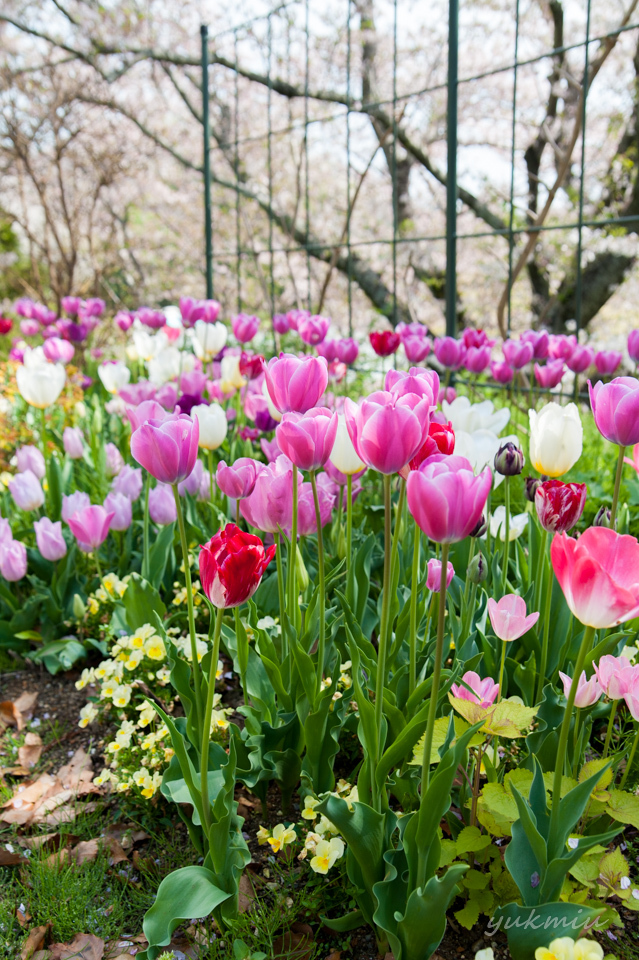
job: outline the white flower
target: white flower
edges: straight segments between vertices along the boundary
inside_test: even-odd
[[[227,340],[227,329],[222,323],[218,322],[211,324],[206,323],[202,320],[197,320],[192,331],[193,339],[193,346],[196,356],[201,360],[210,360],[219,354],[226,344]]]
[[[98,711],[96,707],[93,703],[89,702],[81,709],[80,714],[79,726],[83,728],[93,721],[98,716]]]
[[[17,387],[22,397],[28,404],[37,408],[44,409],[54,403],[58,398],[66,382],[66,372],[64,366],[59,363],[49,363],[45,358],[42,347],[25,350],[23,364],[19,366],[16,373]]]
[[[475,955],[474,960],[494,960],[494,953],[491,947],[479,950]]]
[[[623,891],[627,889],[631,886],[631,882],[629,877],[625,876],[620,878],[620,887]]]
[[[504,505],[497,507],[490,517],[490,528],[491,536],[496,539],[498,537],[503,542],[505,538],[505,525],[506,513]],[[511,515],[509,523],[509,542],[517,539],[524,531],[527,527],[528,521],[528,513],[523,513],[516,515]]]
[[[445,399],[442,403],[442,408],[444,415],[452,424],[456,437],[459,430],[471,434],[480,429],[488,430],[497,435],[505,428],[510,418],[510,410],[506,407],[494,410],[494,405],[489,399],[473,405],[466,396],[457,397],[450,405]]]
[[[227,435],[228,423],[224,410],[218,403],[213,402],[209,405],[203,404],[197,405],[192,408],[191,415],[197,417],[199,425],[199,446],[204,449],[215,450],[223,443]]]
[[[178,377],[181,372],[187,372],[193,369],[194,359],[191,354],[182,353],[176,346],[170,346],[153,357],[147,363],[149,379],[155,384],[162,385]]]
[[[344,414],[338,415],[338,425],[334,444],[329,458],[338,471],[347,475],[351,475],[363,469],[365,465],[358,456],[349,435]]]
[[[563,475],[575,464],[581,455],[583,442],[583,430],[578,410],[574,403],[569,403],[564,407],[552,402],[547,404],[538,412],[529,409],[530,435],[530,462],[539,473],[555,478]]]
[[[494,457],[500,447],[507,442],[513,442],[516,446],[520,446],[518,436],[511,435],[501,438],[491,430],[481,428],[471,433],[461,430],[455,432],[455,455],[462,456],[469,460],[476,475],[487,466],[493,471],[493,488],[497,488],[505,477],[494,470]]]
[[[136,355],[136,359],[141,359],[147,362],[155,357],[168,348],[169,342],[167,335],[163,330],[158,331],[157,334],[153,334],[136,319],[132,329],[132,343],[133,351]]]
[[[125,386],[130,382],[131,371],[122,361],[114,361],[101,364],[98,368],[98,375],[103,385],[108,392],[115,395]]]
[[[230,389],[240,389],[247,384],[247,380],[240,374],[240,356],[236,354],[228,354],[223,357],[220,370],[221,388],[224,393],[230,392]]]
[[[270,396],[266,381],[265,379],[262,385],[262,393],[267,402],[269,413],[272,419],[279,423],[282,418],[282,414],[274,405]]]

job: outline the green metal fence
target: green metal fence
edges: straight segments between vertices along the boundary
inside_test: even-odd
[[[639,216],[633,211],[621,216],[616,210],[586,211],[585,183],[588,152],[599,147],[588,143],[590,90],[604,54],[625,34],[639,39],[639,25],[633,17],[636,0],[620,11],[618,24],[600,34],[593,30],[592,0],[577,3],[584,25],[582,37],[522,58],[522,0],[511,0],[508,24],[498,27],[509,41],[503,45],[504,62],[471,74],[460,59],[460,0],[448,0],[447,80],[400,91],[398,27],[414,8],[407,0],[387,0],[383,4],[338,0],[330,8],[342,25],[343,55],[332,64],[331,89],[316,90],[311,79],[311,47],[316,41],[311,0],[288,0],[262,15],[212,36],[202,27],[202,99],[207,297],[214,296],[220,271],[232,274],[235,284],[235,306],[239,312],[245,307],[247,270],[259,268],[262,287],[259,304],[265,312],[285,311],[295,305],[283,295],[278,277],[280,259],[295,256],[296,303],[314,311],[321,307],[327,286],[339,272],[346,281],[345,312],[349,330],[353,330],[354,289],[362,288],[376,308],[393,323],[408,317],[398,297],[399,254],[425,244],[445,246],[445,268],[440,289],[434,280],[430,286],[443,301],[447,333],[455,334],[457,318],[457,255],[459,243],[469,240],[499,241],[498,256],[508,259],[502,310],[509,330],[513,311],[513,290],[537,238],[555,231],[576,231],[575,277],[573,292],[575,329],[581,328],[583,315],[585,230],[636,232]],[[567,54],[583,56],[581,80],[570,79],[578,88],[572,130],[574,145],[570,165],[576,216],[540,217],[537,211],[526,210],[517,184],[526,145],[517,141],[521,73],[545,65],[560,78]],[[482,211],[477,229],[459,229],[460,215],[482,202],[457,182],[459,93],[511,75],[510,143],[501,145],[510,157],[509,196],[501,201],[499,216]],[[435,171],[433,184],[445,194],[445,232],[403,232],[400,217],[402,174],[399,149],[428,173],[431,162],[407,132],[404,114],[446,90],[446,174]],[[352,168],[354,128],[364,117],[373,125],[386,161],[391,193],[386,229],[368,237],[353,237],[351,215],[363,177]],[[321,209],[313,211],[311,201],[312,158],[309,154],[310,128],[318,129],[335,156],[335,170],[324,192],[342,194],[346,212],[343,232],[336,243],[322,236]],[[392,71],[389,96],[367,100],[362,78],[366,39],[364,17],[368,11],[384,17],[386,60]],[[283,142],[301,135],[301,155],[296,169],[291,161],[290,176],[298,182],[295,215],[281,203]],[[240,133],[247,96],[262,98],[260,130]],[[247,242],[242,216],[259,208],[265,219],[259,236]],[[209,89],[222,90],[217,107],[226,124],[217,123],[213,141],[209,116]],[[391,256],[365,274],[368,258],[384,247]],[[322,282],[312,274],[316,261],[328,267]],[[248,150],[255,166],[249,178],[244,165]],[[548,202],[553,188],[546,185],[540,199]],[[505,52],[512,39],[512,58]],[[234,177],[223,174],[231,166]],[[280,124],[287,110],[288,123]],[[291,79],[292,64],[298,77]],[[262,161],[254,163],[257,150]]]

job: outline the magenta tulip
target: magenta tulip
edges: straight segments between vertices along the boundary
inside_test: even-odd
[[[428,338],[420,336],[409,336],[402,339],[402,342],[407,360],[412,363],[420,363],[424,361],[430,352],[431,348],[431,343]]]
[[[135,318],[133,314],[126,311],[119,311],[114,318],[114,323],[121,331],[126,333],[132,326]]]
[[[254,338],[258,331],[260,323],[259,317],[242,313],[232,318],[231,323],[234,336],[241,343],[248,343]]]
[[[19,448],[16,452],[17,468],[19,474],[29,470],[40,480],[44,478],[46,474],[46,469],[43,455],[37,447],[30,445]]]
[[[448,369],[457,370],[463,365],[466,349],[462,341],[459,341],[449,336],[435,339],[433,349],[438,362]]]
[[[549,335],[549,343],[548,356],[552,359],[566,361],[571,357],[577,345],[577,340],[575,335]]]
[[[549,351],[549,334],[545,331],[531,331],[524,331],[521,336],[521,340],[532,343],[533,347],[533,359],[538,360],[547,359]]]
[[[277,442],[277,440],[274,436],[273,440],[269,441],[264,438],[261,438],[260,443],[261,450],[269,463],[274,462],[282,453]]]
[[[441,584],[441,571],[442,563],[438,560],[433,558],[428,561],[427,568],[426,588],[432,592],[440,592]],[[449,587],[455,572],[452,562],[448,562],[447,567],[446,586]]]
[[[65,427],[63,434],[63,444],[65,452],[70,459],[82,459],[84,452],[84,448],[82,432],[79,428],[69,427]]]
[[[303,414],[295,413],[285,413],[275,432],[280,449],[300,470],[315,471],[323,467],[332,452],[338,424],[338,415],[323,407],[316,407]]]
[[[91,505],[74,513],[68,520],[68,524],[78,543],[79,548],[86,553],[91,553],[98,549],[107,537],[114,514],[113,512],[109,512],[101,505]]]
[[[8,487],[16,506],[25,511],[32,511],[40,508],[44,502],[44,493],[40,481],[31,470],[27,470],[14,476],[9,482]]]
[[[304,317],[299,320],[297,328],[299,335],[304,342],[312,346],[316,346],[324,341],[328,332],[330,325],[330,318],[317,315]]]
[[[160,403],[151,399],[141,401],[135,406],[127,406],[126,411],[127,416],[130,422],[132,431],[136,430],[144,423],[148,420],[162,420],[167,416],[166,411]]]
[[[337,359],[342,363],[349,365],[353,364],[356,361],[359,354],[359,347],[356,340],[352,338],[343,338],[338,340],[336,345]]]
[[[149,494],[149,515],[152,521],[158,525],[167,525],[177,520],[177,511],[174,494],[170,486],[160,484],[152,489]]]
[[[623,656],[616,657],[611,655],[605,655],[600,660],[598,665],[593,662],[593,668],[600,686],[605,695],[611,699],[622,699],[629,688],[628,680],[632,675],[631,671],[639,672],[639,668],[633,668],[627,658]]]
[[[490,367],[491,375],[495,381],[501,384],[506,384],[512,381],[515,373],[508,363],[499,361],[490,361]]]
[[[82,491],[76,491],[70,495],[63,495],[62,509],[61,514],[63,520],[68,523],[71,516],[77,512],[81,511],[90,506],[90,498],[88,494]]]
[[[491,340],[483,329],[477,329],[470,327],[466,327],[462,333],[462,344],[468,349],[473,348],[477,349],[485,347],[491,348],[495,344],[495,340]]]
[[[479,703],[482,708],[488,708],[494,703],[499,693],[499,684],[495,683],[493,679],[489,677],[481,679],[478,674],[473,671],[467,671],[462,677],[464,684],[452,684],[451,691],[456,698],[468,701],[474,703]]]
[[[518,370],[528,365],[534,357],[534,349],[533,345],[530,341],[520,340],[506,340],[502,346],[502,352],[507,363],[512,367]]]
[[[135,460],[161,483],[174,484],[186,479],[193,470],[198,452],[199,430],[198,420],[182,414],[171,414],[163,420],[148,420],[135,430],[131,437],[131,453]]]
[[[26,575],[27,569],[27,553],[24,543],[14,540],[0,542],[0,574],[9,582],[16,582],[22,579]]]
[[[595,354],[594,360],[595,366],[598,372],[601,376],[611,376],[617,369],[621,363],[623,356],[621,352],[615,351],[600,351]]]
[[[378,391],[363,399],[359,405],[347,398],[344,405],[345,420],[349,436],[358,456],[363,463],[384,474],[397,473],[412,459],[421,447],[428,434],[432,404],[429,397],[419,397],[413,394],[402,396],[386,391]]]
[[[337,348],[338,341],[335,339],[326,339],[316,345],[316,351],[318,355],[323,357],[329,365],[338,359]]]
[[[468,347],[464,359],[464,365],[467,371],[474,374],[480,374],[486,370],[490,363],[491,353],[490,347],[486,346],[480,347]]]
[[[551,389],[557,386],[562,380],[565,370],[563,359],[558,359],[547,363],[544,367],[534,364],[534,375],[540,387],[544,389]]]
[[[258,474],[265,466],[250,458],[243,457],[238,459],[228,466],[223,460],[218,463],[216,477],[216,481],[219,488],[226,496],[234,500],[243,499],[252,494]]]
[[[608,628],[639,616],[639,542],[633,537],[619,534],[610,528],[597,526],[588,528],[577,541],[563,533],[554,537],[551,547],[552,565],[569,607],[574,616],[584,624],[597,628]]]
[[[68,364],[74,356],[75,349],[71,343],[60,338],[53,336],[46,339],[43,345],[43,353],[47,360],[54,363]]]
[[[131,526],[132,520],[132,504],[130,499],[122,493],[111,491],[104,500],[104,509],[113,515],[110,524],[110,529],[120,532],[126,530]]]
[[[583,373],[592,365],[595,355],[594,351],[591,347],[578,345],[574,350],[571,356],[567,359],[566,364],[570,370],[576,374]]]
[[[628,336],[627,346],[629,355],[630,357],[636,364],[639,363],[639,328],[630,332]]]
[[[589,380],[589,389],[591,406],[596,425],[600,433],[608,440],[620,446],[629,446],[639,443],[639,381],[631,377],[619,377],[606,384],[599,380],[593,387]]]
[[[577,690],[574,700],[574,705],[579,709],[585,708],[591,706],[599,700],[603,692],[597,680],[596,674],[587,681],[585,671],[582,671],[577,683]],[[573,682],[573,678],[569,677],[560,670],[559,675],[562,681],[565,697],[568,698]]]
[[[126,496],[133,502],[137,500],[142,490],[143,485],[142,472],[140,468],[134,468],[129,465],[125,465],[120,471],[113,481],[111,487],[113,492],[120,493]]]
[[[33,523],[35,532],[37,547],[44,559],[55,563],[67,554],[67,546],[62,533],[62,525],[61,521],[53,522],[46,516]]]
[[[470,462],[463,457],[452,454],[452,456],[436,455],[425,461],[419,469],[410,472],[407,482],[407,498],[409,510],[424,533],[435,542],[450,543],[465,539],[477,525],[483,513],[492,483],[492,473],[487,467],[478,477],[474,476]]]
[[[273,330],[280,335],[286,334],[289,330],[289,322],[286,314],[275,314],[272,319]]]
[[[524,635],[537,621],[540,613],[536,612],[526,615],[526,603],[522,597],[512,594],[507,594],[497,602],[491,597],[488,601],[488,611],[493,630],[499,639],[506,642],[512,641]]]
[[[385,390],[397,397],[401,397],[412,394],[422,399],[427,399],[433,411],[436,407],[440,386],[439,375],[433,370],[427,370],[412,366],[408,373],[392,369],[387,372],[385,379]]]
[[[272,358],[265,368],[266,385],[273,404],[280,413],[293,412],[304,413],[318,405],[328,383],[328,366],[323,357],[310,357],[299,358],[290,354],[280,354],[280,356]]]
[[[280,528],[290,535],[292,520],[293,466],[290,460],[285,455],[280,455],[257,475],[253,492],[240,502],[240,512],[250,525],[264,532],[277,533]],[[298,478],[298,493],[301,485]]]
[[[64,296],[61,301],[61,305],[64,312],[71,316],[76,316],[80,311],[84,305],[83,301],[80,297],[74,296]]]

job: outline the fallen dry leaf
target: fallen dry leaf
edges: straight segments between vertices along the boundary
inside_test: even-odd
[[[105,837],[105,845],[109,852],[109,862],[112,866],[118,863],[128,860],[128,856],[119,841],[114,837]]]
[[[30,931],[24,944],[20,956],[20,960],[31,960],[36,951],[40,951],[43,946],[48,933],[51,928],[51,923],[40,926],[34,928]]]
[[[253,908],[256,896],[254,888],[250,878],[247,874],[243,874],[240,879],[239,888],[239,912],[242,913],[249,911]]]
[[[32,918],[28,911],[25,914],[19,907],[16,911],[16,918],[20,926],[24,928],[28,925],[28,923]]]
[[[99,848],[99,839],[91,839],[86,841],[80,841],[74,848],[72,852],[73,857],[78,866],[88,862],[95,860],[98,854]]]
[[[43,860],[49,870],[60,870],[69,863],[70,852],[68,847],[64,847],[56,851],[55,851]]]
[[[0,866],[12,866],[26,861],[26,858],[19,853],[10,852],[3,848],[0,848]]]
[[[334,951],[325,958],[325,960],[341,960],[341,951],[337,950],[338,951]]]
[[[15,777],[22,777],[30,775],[30,771],[24,767],[15,765],[17,766],[5,767],[0,767],[0,777],[10,776]]]
[[[28,732],[25,737],[25,744],[18,749],[18,758],[20,763],[23,767],[32,768],[37,764],[41,756],[43,748],[41,737],[36,733]]]
[[[14,703],[14,706],[17,711],[22,717],[22,726],[18,723],[18,728],[22,729],[26,722],[33,714],[33,709],[38,698],[38,692],[36,691],[29,692],[25,691],[18,698]]]
[[[272,960],[309,960],[312,956],[314,947],[312,929],[309,925],[297,922],[292,924],[291,930],[284,933],[273,942],[273,949]]]
[[[26,847],[32,850],[43,849],[49,849],[51,850],[58,849],[61,843],[61,835],[56,832],[54,833],[46,833],[31,837],[24,837],[18,838],[18,843],[22,846]],[[65,837],[67,843],[73,843],[75,839],[68,835]]]
[[[105,943],[102,939],[93,935],[84,933],[81,933],[76,935],[70,943],[66,944],[59,943],[51,945],[49,949],[50,953],[50,960],[100,960],[104,957]]]
[[[101,792],[100,787],[92,783],[93,771],[91,759],[82,748],[78,748],[69,763],[61,767],[56,775],[42,774],[36,781],[18,787],[12,798],[3,805],[0,821],[23,826],[34,823],[42,823],[52,826],[75,819],[76,812],[70,801],[91,793],[97,794]],[[83,810],[89,809],[89,805],[84,805]]]

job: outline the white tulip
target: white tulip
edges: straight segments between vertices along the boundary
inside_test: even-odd
[[[154,384],[161,385],[177,378],[182,373],[188,373],[194,368],[195,360],[192,354],[183,352],[173,345],[165,349],[147,362],[148,377]]]
[[[490,517],[490,530],[491,536],[495,539],[499,538],[502,542],[505,540],[505,525],[506,513],[504,505],[497,507]],[[528,513],[524,513],[510,516],[509,525],[509,542],[517,539],[524,531],[527,527],[528,523]]]
[[[240,374],[240,355],[228,354],[222,357],[220,374],[221,382],[220,386],[224,393],[228,393],[232,389],[240,389],[247,384],[247,380]]]
[[[470,433],[460,430],[455,432],[455,455],[462,456],[469,460],[476,474],[480,473],[487,465],[493,472],[493,488],[497,488],[504,479],[503,475],[494,470],[494,457],[501,445],[509,441],[513,442],[517,447],[521,446],[516,435],[511,435],[501,438],[491,431],[483,428]]]
[[[487,400],[472,405],[467,397],[457,397],[451,404],[444,400],[442,404],[443,415],[452,423],[456,436],[458,431],[464,431],[471,434],[478,430],[488,430],[497,435],[505,428],[510,418],[510,410],[506,408],[495,410],[492,401]]]
[[[154,335],[136,319],[132,328],[132,341],[133,351],[137,353],[137,357],[147,362],[166,350],[169,345],[169,340],[164,330],[160,330]]]
[[[129,368],[121,361],[102,363],[98,368],[98,375],[106,390],[110,393],[115,395],[124,387],[129,383],[131,374]]]
[[[227,340],[227,329],[220,321],[213,324],[208,324],[201,320],[197,320],[192,330],[193,338],[193,346],[197,357],[201,360],[210,360],[219,354],[226,344]]]
[[[274,405],[270,396],[265,378],[262,385],[262,392],[267,402],[269,413],[273,420],[279,423],[282,419],[282,414]]]
[[[364,468],[365,465],[358,456],[349,435],[344,415],[340,414],[338,417],[338,425],[334,445],[329,459],[338,470],[347,476],[356,473]]]
[[[191,413],[192,417],[196,417],[199,424],[199,446],[204,449],[214,450],[221,446],[227,436],[228,422],[224,410],[217,402],[209,405],[204,404],[193,406]]]
[[[36,408],[43,409],[53,404],[58,398],[66,382],[66,374],[65,367],[59,363],[51,363],[47,361],[41,347],[25,350],[23,363],[17,370],[16,377],[18,390],[25,401]]]
[[[530,430],[529,445],[530,463],[539,473],[554,478],[561,476],[571,469],[581,455],[583,446],[583,430],[577,406],[573,403],[562,406],[551,401],[539,411],[529,410],[529,418]]]

